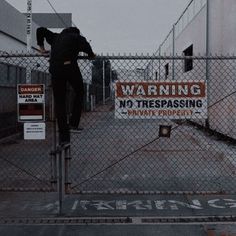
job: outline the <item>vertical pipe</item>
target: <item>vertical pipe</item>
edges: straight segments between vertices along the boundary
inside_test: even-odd
[[[152,80],[154,80],[154,59],[152,59],[152,74],[151,77],[152,75]]]
[[[111,101],[113,96],[112,95],[112,68],[110,63],[110,97]]]
[[[90,98],[90,105],[91,111],[94,111],[93,96],[91,93]]]
[[[90,106],[89,97],[89,85],[90,84],[86,83],[86,110],[89,111],[89,104]]]
[[[175,54],[175,23],[173,26],[172,32],[173,30],[173,35],[172,50],[172,55],[174,58]],[[172,80],[175,80],[175,61],[173,57],[172,62]]]
[[[71,184],[69,180],[69,170],[71,157],[71,153],[70,146],[67,146],[64,151],[65,155],[65,162],[64,167],[65,165],[64,172],[64,179],[65,193],[67,193],[68,194],[70,190],[70,184]]]
[[[210,88],[209,79],[209,61],[208,56],[209,58],[209,39],[210,41],[209,32],[209,0],[207,0],[206,3],[206,58],[207,56],[206,63],[206,76],[207,92],[207,100],[208,102],[209,104],[209,86]],[[207,115],[207,119],[205,121],[205,126],[208,130],[210,128],[209,117],[209,110],[208,108]],[[208,106],[210,105],[208,104]]]
[[[105,60],[103,60],[103,105],[105,105]]]
[[[57,140],[57,127],[55,113],[55,108],[54,97],[52,89],[50,89],[52,101],[52,118],[53,124],[52,131],[53,135],[52,140],[52,149],[55,153],[56,150]],[[53,170],[52,168],[53,176],[54,177],[53,180],[54,184],[58,183],[57,182],[57,157],[56,155],[52,155],[52,166]]]
[[[62,187],[63,189],[62,176],[62,160],[63,162],[62,157],[62,150],[59,150],[58,161],[58,173],[59,171],[58,180],[58,191],[59,197],[58,195],[59,199],[59,215],[63,214],[62,213],[62,204],[63,192]]]
[[[161,57],[160,59],[161,55],[161,46],[159,46],[159,82],[161,79]]]
[[[207,0],[206,5],[206,55],[208,58],[209,54],[209,0]],[[207,62],[207,66],[206,67],[208,73],[209,71],[209,65]],[[207,72],[207,79],[209,75]],[[206,61],[208,62],[208,60]]]

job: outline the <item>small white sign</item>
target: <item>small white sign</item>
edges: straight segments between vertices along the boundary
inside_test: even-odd
[[[46,136],[45,131],[46,128],[45,123],[24,123],[24,139],[27,140],[44,140]]]

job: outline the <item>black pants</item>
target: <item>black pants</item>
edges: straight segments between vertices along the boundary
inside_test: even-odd
[[[58,124],[59,134],[59,142],[70,141],[70,137],[69,126],[67,122],[66,106],[67,84],[68,81],[75,93],[72,110],[72,114],[70,118],[70,125],[74,127],[78,127],[80,121],[83,103],[84,89],[82,77],[81,73],[77,65],[70,64],[68,65],[63,65],[57,68],[51,69],[52,79],[52,83],[55,105],[55,111]]]

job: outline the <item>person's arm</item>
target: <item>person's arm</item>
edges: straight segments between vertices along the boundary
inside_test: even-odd
[[[86,53],[87,54],[88,54],[89,59],[93,59],[97,56],[96,55],[93,51],[90,45],[84,37],[80,36],[80,44],[81,48],[80,49],[81,51]]]
[[[39,47],[40,52],[42,53],[46,53],[49,51],[45,50],[44,44],[44,40],[46,39],[47,43],[51,45],[53,42],[57,34],[55,33],[54,33],[46,28],[42,27],[39,28],[38,27],[36,33],[37,43]]]

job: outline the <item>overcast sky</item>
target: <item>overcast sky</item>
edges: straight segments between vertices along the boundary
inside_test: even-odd
[[[91,40],[91,44],[95,52],[99,54],[114,53],[128,53],[126,54],[133,53],[154,53],[180,15],[188,4],[190,0],[50,0],[51,3],[55,8],[58,13],[72,13],[73,21],[87,39]],[[33,12],[37,13],[41,12],[46,13],[53,13],[53,10],[48,3],[47,0],[33,0]],[[27,0],[5,0],[7,1],[16,8],[22,12],[26,12]]]

